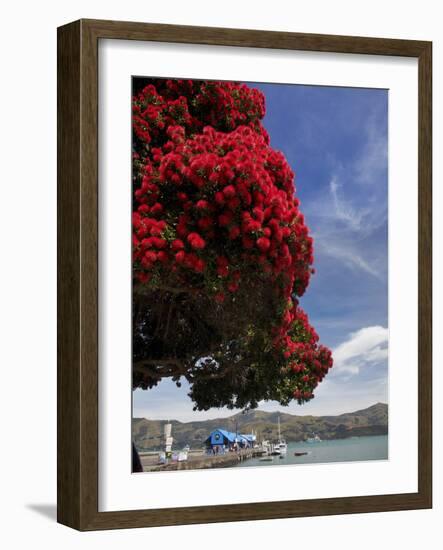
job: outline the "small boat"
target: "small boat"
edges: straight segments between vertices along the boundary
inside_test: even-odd
[[[281,459],[282,458],[286,457],[287,451],[287,444],[285,440],[281,437],[280,422],[280,415],[278,418],[278,441],[273,447],[273,453],[271,454],[279,455]]]
[[[273,461],[273,456],[267,455],[269,456],[264,456],[260,458],[259,457],[259,461]]]
[[[301,452],[302,451],[298,452],[294,452],[294,456],[301,456],[309,454],[306,452]]]
[[[320,437],[316,434],[312,434],[314,435],[312,437],[308,437],[306,440],[307,443],[313,443],[320,442],[322,441]]]
[[[263,440],[262,443],[262,452],[265,453],[266,456],[270,456],[272,453],[273,449],[273,445],[267,440]]]

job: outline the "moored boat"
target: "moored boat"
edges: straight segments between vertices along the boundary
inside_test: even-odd
[[[308,437],[306,440],[307,443],[313,443],[320,442],[322,441],[320,437],[316,434],[313,434],[312,437]]]
[[[287,452],[287,445],[286,440],[282,438],[281,434],[280,423],[280,415],[278,418],[278,441],[276,445],[274,447],[275,454],[281,455],[280,456],[280,458],[284,458],[286,456]]]

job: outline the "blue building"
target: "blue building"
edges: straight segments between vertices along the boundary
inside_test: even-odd
[[[248,448],[249,447],[253,447],[256,441],[256,435],[254,434],[241,434],[240,437],[241,437],[245,440],[246,440]]]
[[[243,434],[232,432],[222,429],[217,429],[212,432],[205,441],[206,449],[215,453],[222,453],[233,450],[253,447],[256,437],[254,434]]]

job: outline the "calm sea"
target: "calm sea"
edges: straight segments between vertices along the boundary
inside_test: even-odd
[[[239,463],[239,467],[265,466],[293,464],[325,463],[336,462],[378,460],[384,460],[388,459],[388,435],[382,435],[376,436],[355,437],[347,439],[331,440],[309,443],[298,442],[294,443],[288,443],[288,450],[285,458],[274,457],[272,461],[261,461],[257,458],[250,459]],[[307,452],[307,455],[299,456],[295,456],[293,452]]]

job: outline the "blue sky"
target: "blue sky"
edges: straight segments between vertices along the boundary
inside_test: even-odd
[[[273,84],[250,84],[264,91],[266,99],[266,115],[263,122],[270,135],[272,147],[283,152],[296,175],[297,196],[301,199],[301,208],[314,239],[315,274],[301,302],[322,342],[333,350],[334,367],[317,389],[313,401],[301,406],[294,404],[284,408],[275,402],[261,403],[259,409],[268,411],[281,410],[295,414],[338,414],[366,407],[378,401],[388,402],[388,320],[387,301],[388,279],[387,249],[388,123],[388,90]],[[225,409],[215,409],[205,412],[193,412],[185,383],[180,389],[166,379],[151,391],[134,391],[133,415],[159,419],[172,418],[183,421],[228,416],[236,412]]]

